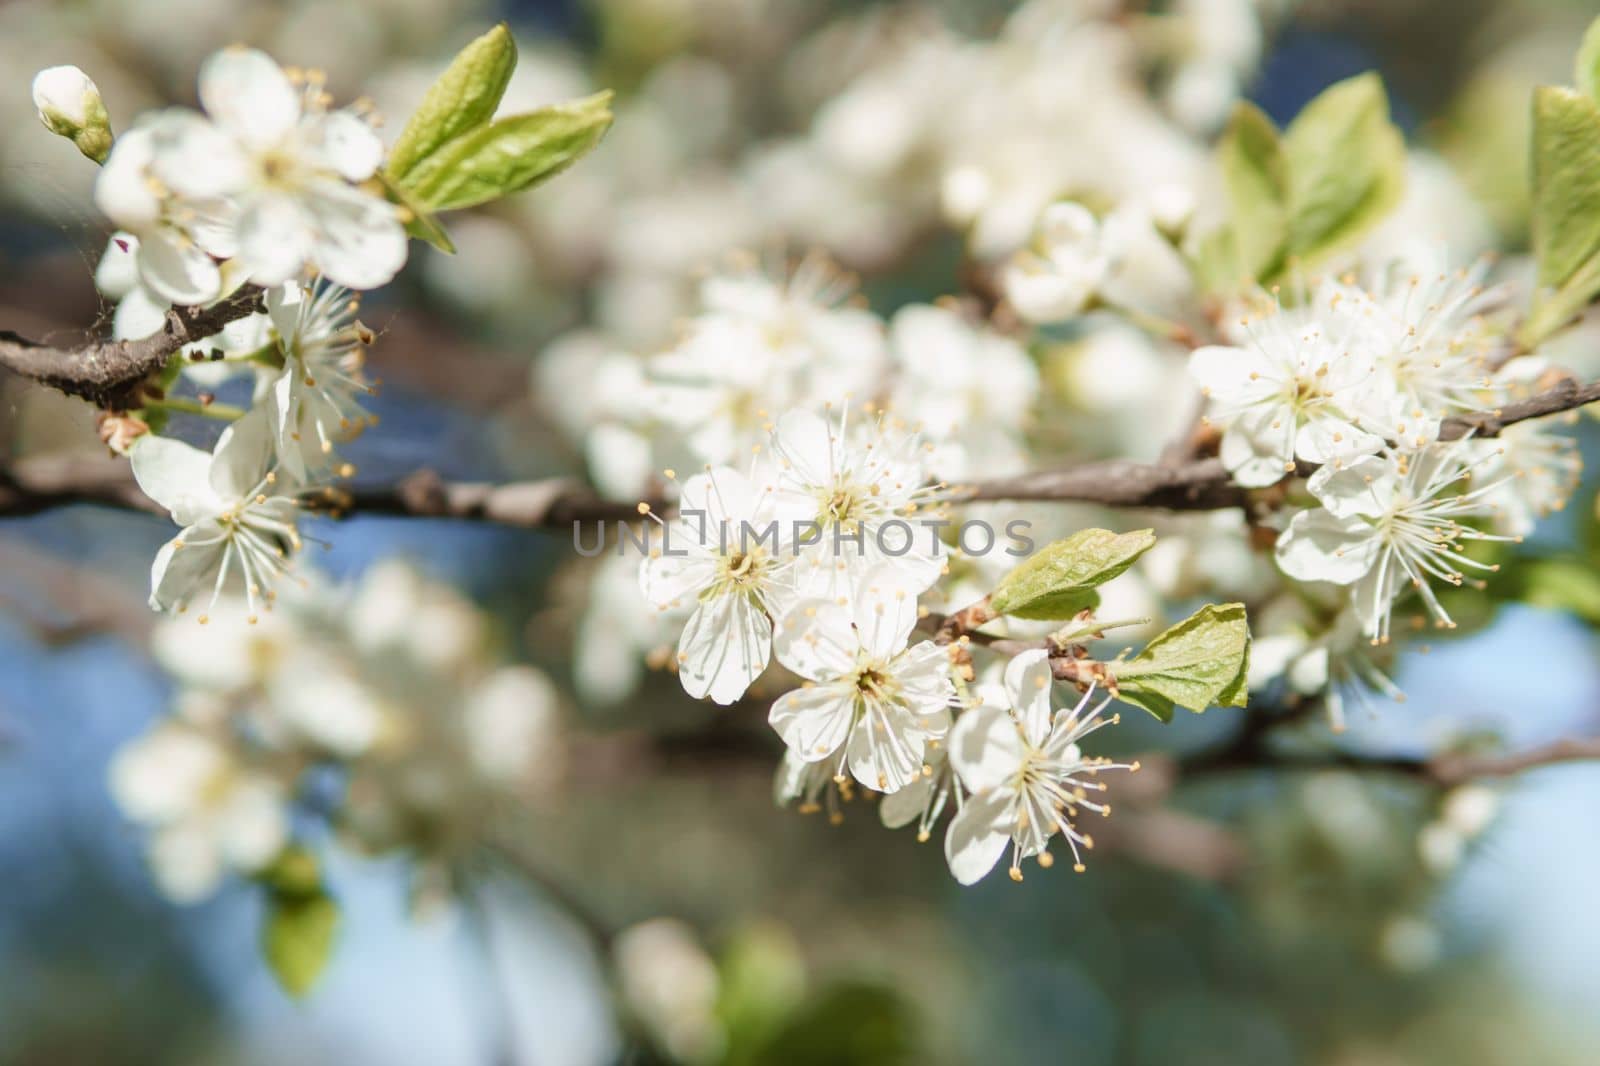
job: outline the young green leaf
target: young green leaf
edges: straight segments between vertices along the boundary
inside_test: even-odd
[[[269,898],[268,909],[262,935],[262,948],[265,959],[285,992],[295,998],[303,997],[322,973],[331,955],[340,917],[337,905],[328,895],[320,893],[313,895],[272,894]]]
[[[1281,142],[1288,169],[1291,209],[1287,252],[1305,265],[1357,240],[1396,205],[1403,191],[1406,159],[1403,135],[1390,121],[1387,95],[1379,75],[1370,72],[1333,85],[1309,103],[1289,126]]]
[[[1534,105],[1533,183],[1534,191],[1533,242],[1539,262],[1539,281],[1545,285],[1558,286],[1567,281],[1600,246],[1600,104],[1580,94],[1563,88],[1542,87],[1536,91]]]
[[[1250,637],[1244,605],[1236,604],[1208,605],[1156,637],[1135,658],[1106,664],[1117,685],[1119,699],[1143,708],[1162,721],[1170,721],[1177,705],[1198,713],[1212,706],[1245,706],[1248,697],[1247,678]]]
[[[500,120],[467,132],[437,149],[409,172],[399,184],[419,203],[430,211],[454,210],[488,202],[527,188],[560,172],[596,146],[613,121],[609,105],[612,94],[608,91],[575,101]]]
[[[1007,574],[992,593],[989,602],[994,614],[1034,620],[1064,620],[1099,603],[1096,587],[1125,572],[1134,561],[1156,543],[1153,531],[1146,529],[1119,535],[1103,529],[1086,529],[1051,544]]]
[[[326,892],[319,862],[309,850],[297,844],[289,847],[256,878],[266,890],[266,914],[261,936],[263,956],[286,993],[295,998],[305,995],[330,959],[339,921],[339,908]]]
[[[1288,239],[1290,181],[1277,130],[1268,117],[1251,103],[1240,101],[1216,149],[1230,205],[1230,220],[1238,268],[1253,278],[1266,277],[1277,271]]]
[[[1541,285],[1555,289],[1540,296],[1520,336],[1524,343],[1537,343],[1581,312],[1600,289],[1600,105],[1588,97],[1568,89],[1541,86],[1534,98],[1533,191],[1532,234]]]
[[[390,200],[402,206],[406,214],[405,228],[408,235],[414,238],[423,240],[447,254],[454,254],[456,249],[447,232],[438,219],[395,181],[386,175],[380,175],[380,179]]]
[[[1582,39],[1575,61],[1575,83],[1580,90],[1596,101],[1600,101],[1600,18],[1596,18],[1589,26]]]
[[[517,50],[508,27],[503,22],[465,47],[427,93],[390,150],[386,171],[391,178],[401,179],[438,148],[462,134],[489,122],[502,98],[516,64]]]

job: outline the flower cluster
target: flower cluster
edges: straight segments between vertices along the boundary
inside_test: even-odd
[[[448,889],[452,862],[483,839],[498,804],[544,795],[561,777],[563,753],[555,688],[533,667],[499,665],[486,655],[484,622],[470,604],[400,563],[381,563],[349,589],[315,580],[283,597],[281,610],[258,625],[249,624],[250,605],[229,598],[214,606],[212,624],[202,629],[173,620],[162,623],[154,637],[155,656],[176,682],[175,711],[121,749],[111,765],[111,792],[128,817],[149,830],[149,862],[160,886],[175,899],[189,901],[211,895],[225,874],[261,875],[313,821],[325,821],[343,843],[365,853],[405,852],[412,860],[419,900]]]
[[[1534,360],[1507,361],[1509,340],[1492,315],[1505,293],[1483,287],[1486,265],[1450,272],[1431,254],[1385,265],[1363,287],[1351,276],[1317,282],[1296,306],[1270,305],[1264,313],[1240,317],[1238,345],[1201,347],[1191,355],[1190,370],[1211,403],[1211,417],[1220,431],[1220,456],[1236,483],[1249,489],[1274,485],[1307,464],[1316,467],[1306,484],[1313,506],[1295,513],[1276,543],[1279,567],[1295,580],[1345,586],[1362,631],[1374,644],[1389,641],[1394,605],[1414,589],[1438,626],[1455,625],[1435,585],[1457,586],[1497,567],[1469,554],[1470,543],[1521,539],[1540,515],[1561,506],[1576,484],[1578,461],[1573,441],[1535,426],[1519,426],[1504,440],[1478,440],[1456,428],[1445,434],[1450,419],[1492,412],[1522,393]]]
[[[384,157],[383,145],[368,119],[353,109],[332,110],[320,75],[285,71],[263,52],[238,47],[211,56],[200,69],[199,96],[205,113],[173,108],[147,115],[116,140],[96,185],[96,203],[113,223],[137,237],[139,278],[152,292],[173,303],[203,305],[241,281],[269,287],[298,279],[307,268],[349,288],[371,289],[389,282],[406,262],[407,241],[397,208],[361,184],[374,177]]]

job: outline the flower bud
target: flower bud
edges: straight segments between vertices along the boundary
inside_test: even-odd
[[[32,88],[33,98],[42,122],[51,131],[71,140],[84,155],[98,163],[103,163],[109,152],[113,139],[108,116],[98,89],[92,80],[77,67],[66,65],[42,69],[34,79]]]

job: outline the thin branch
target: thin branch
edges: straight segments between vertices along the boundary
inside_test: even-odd
[[[433,518],[475,519],[522,528],[568,529],[576,523],[635,520],[641,517],[637,504],[606,500],[575,479],[557,478],[500,484],[484,482],[449,482],[427,468],[407,476],[394,485],[332,493],[332,511]],[[659,501],[652,505],[660,509],[666,505]]]
[[[1566,762],[1600,760],[1600,737],[1564,738],[1519,752],[1488,755],[1478,754],[1448,753],[1436,756],[1425,763],[1427,774],[1442,785],[1454,785],[1481,778],[1514,776],[1528,770]]]
[[[312,503],[333,512],[483,520],[523,528],[563,529],[579,523],[636,519],[637,504],[606,500],[576,480],[561,478],[509,483],[451,482],[424,468],[391,485],[337,490]],[[1113,507],[1213,510],[1247,505],[1251,495],[1233,484],[1219,458],[1202,458],[1169,465],[1110,460],[974,483],[951,490],[957,502],[1000,501],[1087,502]],[[20,460],[0,470],[0,515],[30,514],[60,504],[94,502],[149,511],[158,510],[139,493],[124,465],[119,472],[105,462],[55,456]],[[1446,420],[1439,436],[1448,441],[1468,435],[1492,438],[1510,425],[1600,402],[1600,381],[1581,385],[1569,379],[1524,401],[1491,412]],[[660,514],[671,507],[666,500],[644,501]],[[1300,475],[1315,469],[1303,464]]]
[[[167,511],[143,493],[135,482],[127,461],[109,455],[49,454],[21,459],[0,467],[0,515],[11,517],[24,516],[75,503],[94,503],[162,515]]]
[[[187,344],[215,336],[224,326],[260,310],[262,291],[250,285],[217,303],[203,308],[178,307],[168,310],[162,329],[140,340],[98,341],[75,347],[64,348],[32,341],[8,330],[0,330],[0,367],[40,384],[86,400],[102,409],[121,410],[137,405],[139,385],[164,366],[171,355]]]

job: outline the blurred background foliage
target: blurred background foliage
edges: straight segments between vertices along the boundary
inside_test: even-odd
[[[139,586],[165,524],[84,506],[0,523],[0,1064],[683,1062],[754,1064],[1034,1062],[1350,1066],[1592,1063],[1600,1054],[1600,853],[1593,828],[1600,770],[1572,765],[1445,796],[1403,774],[1329,767],[1297,772],[1216,771],[1186,781],[1162,805],[1136,797],[1087,876],[1039,871],[961,891],[947,876],[937,844],[886,833],[859,803],[838,822],[775,810],[769,799],[777,746],[756,717],[690,704],[674,685],[649,685],[619,702],[574,698],[567,779],[558,794],[509,819],[515,832],[479,869],[463,904],[413,917],[399,862],[332,857],[327,875],[347,917],[326,981],[303,1005],[284,999],[256,956],[260,898],[244,888],[182,910],[159,900],[103,784],[108,754],[165,709],[170,686],[141,651],[150,629]],[[545,343],[590,320],[641,346],[670,331],[690,264],[772,233],[744,225],[730,166],[750,144],[803,130],[818,104],[869,62],[878,34],[924,19],[989,33],[1012,6],[995,0],[894,4],[775,0],[576,0],[493,4],[456,0],[86,0],[15,3],[0,8],[0,204],[0,326],[45,338],[106,317],[89,277],[106,232],[88,205],[89,172],[36,126],[25,74],[47,63],[77,63],[95,75],[118,122],[162,101],[189,101],[199,58],[237,39],[330,74],[335,93],[407,101],[462,42],[497,17],[513,21],[524,56],[512,98],[531,105],[608,85],[619,89],[619,123],[601,152],[539,194],[455,221],[456,259],[416,247],[406,276],[374,300],[382,425],[351,448],[362,478],[381,482],[426,464],[449,476],[486,479],[572,471],[583,461],[533,398],[529,369]],[[1383,71],[1403,125],[1453,165],[1509,250],[1524,245],[1527,93],[1539,81],[1563,81],[1592,4],[1551,0],[1313,0],[1270,8],[1274,35],[1247,93],[1281,123],[1325,85],[1368,67]],[[1479,727],[1520,744],[1600,726],[1600,674],[1590,627],[1600,624],[1593,488],[1521,550],[1542,560],[1490,585],[1515,606],[1400,669],[1411,701],[1353,729],[1358,751],[1419,755],[1441,736]],[[328,530],[318,566],[341,579],[396,555],[464,591],[489,617],[498,645],[571,684],[574,641],[597,597],[570,569],[565,539],[494,528],[356,517]],[[860,271],[879,310],[946,292],[963,266],[960,240],[938,229],[872,241],[916,212],[854,217],[832,253]],[[8,379],[0,420],[11,453],[94,447],[88,410]],[[1133,721],[1118,740],[1130,752],[1206,750],[1239,727],[1221,711],[1168,728]]]

